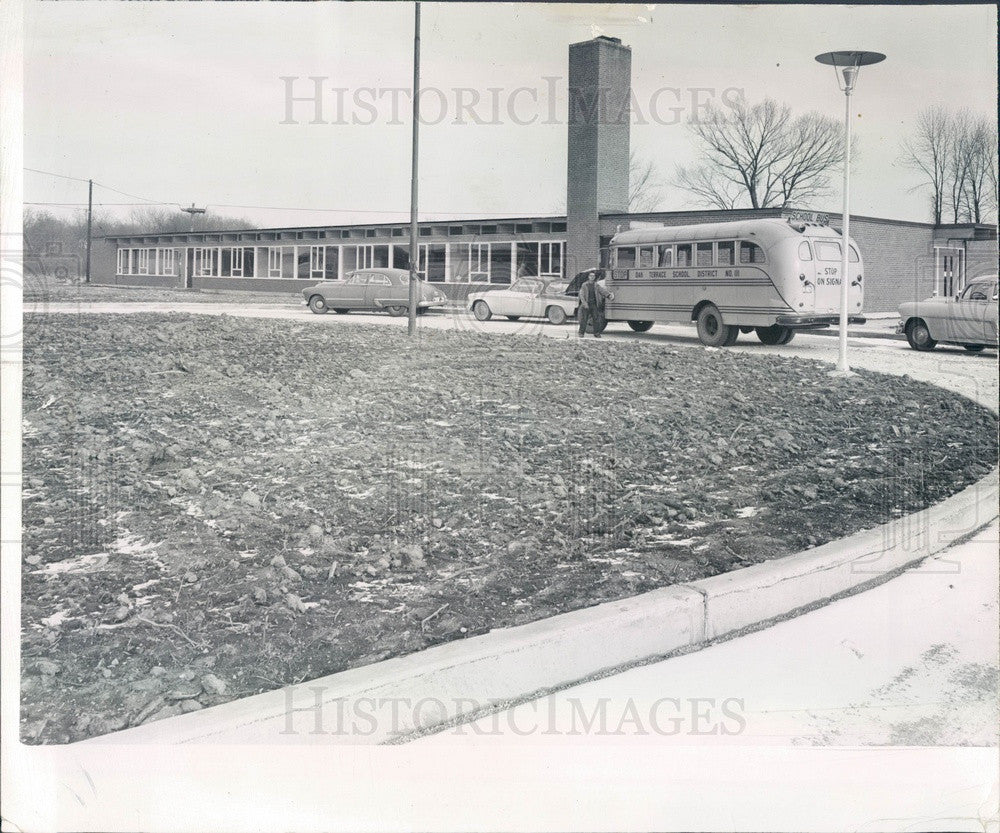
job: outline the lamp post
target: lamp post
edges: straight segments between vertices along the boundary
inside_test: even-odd
[[[411,167],[410,236],[410,270],[408,286],[408,335],[412,337],[416,329],[416,307],[418,299],[418,275],[419,259],[418,236],[418,145],[420,112],[419,108],[420,62],[420,2],[416,2],[414,14],[414,40],[413,63]]]
[[[849,204],[851,126],[851,96],[861,67],[883,61],[886,56],[881,53],[855,50],[824,53],[815,57],[816,62],[834,67],[839,88],[845,93],[845,138],[843,170],[842,258],[840,278],[839,354],[836,372],[845,374],[850,372],[847,357],[847,338],[849,281],[848,277],[849,229],[850,221]]]

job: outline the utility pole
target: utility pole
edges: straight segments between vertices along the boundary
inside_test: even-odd
[[[85,263],[85,282],[89,284],[91,281],[91,261],[92,239],[92,209],[93,181],[91,178],[88,182],[88,200],[87,223],[86,262]]]
[[[419,252],[418,247],[418,157],[420,58],[420,2],[415,2],[412,102],[412,149],[411,172],[410,251],[410,268],[408,302],[408,335],[413,336],[416,329]]]
[[[202,214],[206,213],[206,208],[196,208],[193,202],[190,207],[181,209],[181,211],[189,214],[191,218],[190,232],[194,232],[195,228],[195,214]]]

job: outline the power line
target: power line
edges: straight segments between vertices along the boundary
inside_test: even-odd
[[[237,204],[211,203],[206,206],[212,208],[234,208],[238,209],[351,214],[405,214],[410,210],[400,208],[382,209],[328,208]],[[182,211],[180,202],[153,200],[117,189],[94,180],[94,185],[104,188],[118,194],[144,201],[140,203],[93,203],[102,206],[131,206],[150,205],[173,206]],[[483,217],[484,211],[465,211],[432,209],[428,208],[423,213],[458,216]],[[89,180],[48,171],[28,168],[24,170],[74,181],[85,182]],[[550,212],[524,212],[510,213],[510,218],[547,216]],[[25,202],[26,205],[49,205],[58,206],[86,205],[87,203]],[[501,216],[490,219],[503,219]]]

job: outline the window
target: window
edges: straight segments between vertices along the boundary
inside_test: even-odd
[[[735,259],[735,243],[731,240],[717,243],[717,263],[721,266],[730,266],[734,265]]]
[[[362,269],[374,267],[374,246],[369,245],[363,246],[356,246],[356,267]]]
[[[639,268],[649,268],[655,265],[654,257],[655,247],[651,246],[644,246],[639,248]]]
[[[539,244],[540,254],[540,270],[538,274],[549,277],[562,277],[562,242],[548,242]]]
[[[128,260],[128,250],[119,248],[117,251],[117,256],[116,273],[120,275],[123,274],[127,274]]]
[[[243,248],[234,248],[230,249],[230,255],[231,267],[230,274],[235,277],[242,277],[244,273],[244,252]]]
[[[490,246],[490,279],[491,283],[509,284],[512,279],[512,247],[510,243],[498,243]]]
[[[490,244],[482,243],[474,243],[469,245],[468,256],[468,280],[475,282],[488,282],[490,279]]]
[[[671,267],[673,264],[673,245],[659,245],[658,267]]]
[[[277,278],[282,278],[282,260],[280,247],[268,247],[268,277]]]
[[[531,242],[520,242],[516,244],[516,273],[517,277],[530,276],[538,276],[539,272],[539,247],[537,243]]]
[[[138,257],[138,266],[137,273],[142,275],[149,274],[149,249],[137,249]]]
[[[353,273],[346,281],[351,285],[364,285],[368,283],[369,279],[369,275],[366,273]]]
[[[740,264],[761,264],[766,262],[763,250],[760,246],[752,242],[740,241]]]
[[[963,291],[960,296],[960,300],[979,301],[988,301],[988,295],[989,285],[984,282],[972,282]]]
[[[521,279],[512,284],[510,291],[515,292],[519,292],[536,295],[540,293],[544,285],[541,281]]]
[[[800,261],[812,261],[813,259],[812,253],[810,245],[806,240],[800,243],[798,251],[798,256]]]
[[[389,277],[383,274],[372,274],[369,278],[368,283],[371,285],[381,285],[385,286],[392,285],[392,282]]]
[[[713,251],[713,243],[700,243],[696,244],[696,265],[700,267],[703,266],[712,266],[714,262]]]
[[[852,244],[849,247],[849,262],[859,262],[859,256],[856,248]]]
[[[375,229],[365,229],[365,238],[373,238],[377,236],[377,233]]]
[[[676,267],[688,267],[692,265],[692,248],[691,244],[678,244],[676,248]]]
[[[463,235],[463,226],[448,226],[448,234],[452,236]]]
[[[328,246],[325,248],[324,261],[324,270],[323,279],[328,280],[335,280],[338,278],[339,254],[339,247],[335,246]]]
[[[176,264],[175,249],[163,249],[160,253],[160,265],[161,273],[165,275],[174,275]]]
[[[425,280],[443,283],[446,279],[445,265],[447,248],[446,244],[420,244],[419,251],[418,275]]]
[[[636,263],[636,251],[634,247],[618,247],[616,250],[616,267],[624,269],[634,268]]]
[[[310,270],[310,277],[322,280],[325,276],[326,272],[326,247],[320,246],[310,246],[309,254]]]
[[[816,241],[814,245],[817,261],[838,262],[842,259],[842,250],[839,242],[835,241]]]

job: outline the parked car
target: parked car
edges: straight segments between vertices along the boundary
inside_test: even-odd
[[[972,352],[982,351],[986,346],[998,346],[998,276],[994,275],[971,279],[960,294],[953,298],[932,297],[922,301],[904,303],[899,308],[900,320],[896,332],[905,334],[911,347],[920,351],[932,350],[938,343],[957,344]]]
[[[578,300],[565,294],[567,282],[563,280],[549,280],[533,277],[517,278],[508,288],[471,293],[467,300],[467,306],[479,321],[488,321],[494,314],[506,316],[509,320],[516,321],[523,317],[543,317],[553,324],[559,325],[575,314]]]
[[[339,280],[326,280],[301,290],[310,311],[320,315],[331,309],[337,313],[342,314],[352,311],[384,310],[393,316],[401,316],[407,313],[409,305],[409,272],[401,269],[377,268],[352,271]],[[418,284],[417,313],[423,313],[433,307],[446,306],[447,298],[443,292],[421,280]]]

